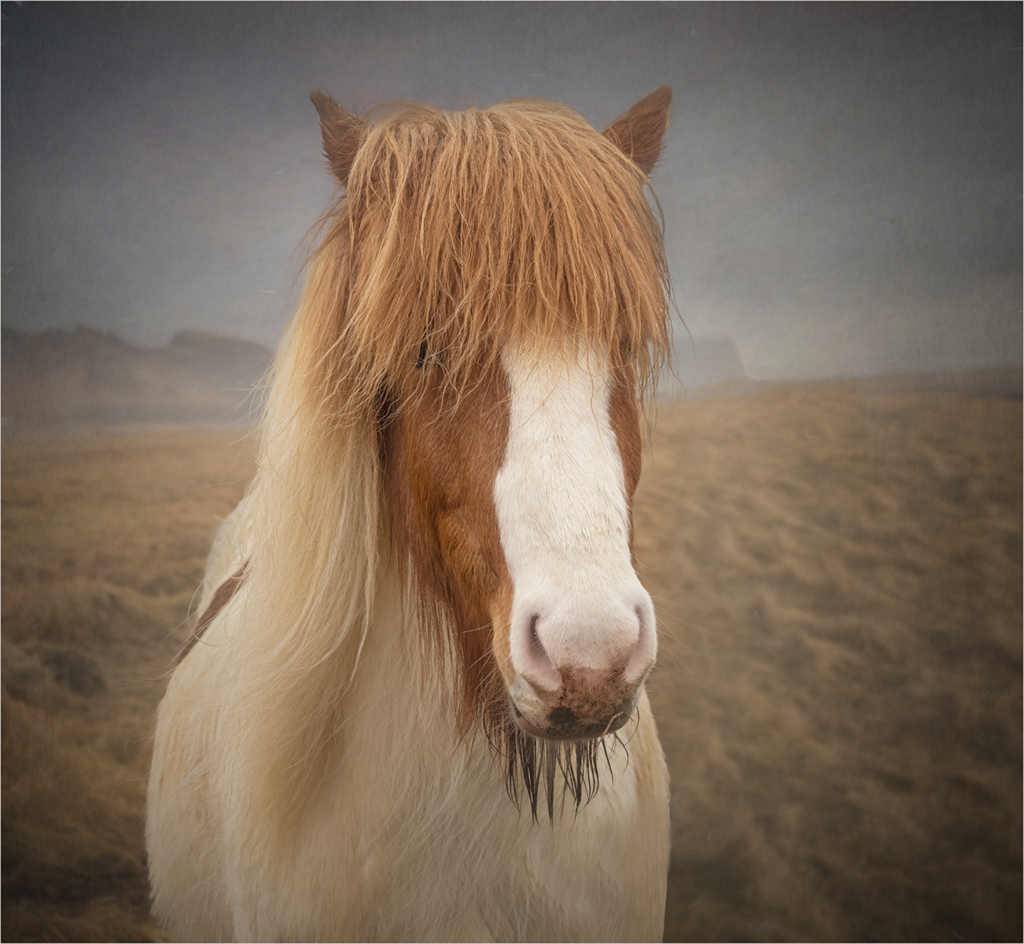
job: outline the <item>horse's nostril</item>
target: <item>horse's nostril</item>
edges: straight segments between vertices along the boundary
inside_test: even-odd
[[[657,643],[652,614],[644,604],[638,604],[634,609],[638,625],[638,632],[637,641],[623,672],[623,681],[630,685],[639,684],[651,669],[655,660],[657,648]]]
[[[529,632],[529,642],[531,653],[535,658],[542,659],[550,659],[539,637],[537,630],[540,615],[535,613],[531,616]]]
[[[546,650],[539,636],[538,627],[541,618],[539,613],[533,613],[530,618],[527,640],[528,644],[526,648],[527,664],[522,667],[522,675],[532,686],[552,693],[558,691],[562,684],[562,678]]]

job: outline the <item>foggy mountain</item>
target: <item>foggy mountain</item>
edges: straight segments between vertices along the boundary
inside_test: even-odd
[[[268,348],[241,339],[192,331],[179,332],[164,348],[133,347],[116,336],[82,327],[68,331],[59,329],[33,334],[2,328],[2,409],[4,426],[11,427],[122,423],[148,421],[220,422],[245,421],[256,404],[254,389],[269,365],[272,355]]]
[[[680,338],[677,333],[674,346],[674,361],[675,376],[668,384],[673,393],[676,380],[684,393],[702,388],[719,387],[726,385],[741,387],[753,383],[748,377],[735,342],[730,338],[712,338],[684,336]]]
[[[273,355],[267,347],[237,338],[194,331],[179,332],[165,347],[147,348],[132,345],[113,334],[82,327],[68,331],[56,329],[40,333],[28,333],[4,327],[2,331],[2,406],[4,425],[10,428],[161,421],[168,422],[246,422],[257,413],[256,389]],[[672,396],[705,388],[752,386],[732,338],[684,337],[676,341],[671,373],[663,378],[662,394]]]

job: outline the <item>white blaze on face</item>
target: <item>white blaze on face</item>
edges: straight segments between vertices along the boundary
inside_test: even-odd
[[[621,456],[609,413],[612,384],[606,355],[584,347],[574,357],[505,350],[502,358],[512,392],[506,456],[495,482],[494,497],[502,545],[514,592],[510,629],[510,649],[517,678],[536,692],[556,689],[566,669],[623,672],[626,684],[639,683],[653,663],[656,645],[652,602],[633,571],[629,546],[629,512]]]

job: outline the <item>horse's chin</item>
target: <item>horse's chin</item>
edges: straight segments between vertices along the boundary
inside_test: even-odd
[[[599,739],[621,728],[628,720],[631,715],[631,710],[621,710],[606,719],[594,721],[579,718],[567,709],[557,708],[550,712],[546,726],[539,726],[527,718],[516,705],[514,700],[509,700],[516,725],[524,732],[538,739],[560,741],[579,741]]]

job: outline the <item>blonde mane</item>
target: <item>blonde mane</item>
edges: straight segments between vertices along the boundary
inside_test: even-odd
[[[251,802],[289,809],[288,821],[303,813],[300,807],[277,802],[286,797],[314,797],[331,741],[343,723],[338,704],[354,673],[373,612],[377,574],[390,565],[375,425],[383,391],[396,398],[415,394],[417,361],[427,356],[439,363],[455,393],[498,358],[504,342],[574,342],[584,337],[632,359],[641,390],[649,393],[668,350],[667,274],[660,221],[646,200],[647,177],[616,143],[598,134],[572,110],[547,101],[517,100],[482,110],[448,112],[414,105],[394,109],[368,126],[352,161],[346,188],[325,219],[301,299],[278,355],[267,400],[258,470],[250,491],[245,654],[237,682],[247,693],[235,735],[252,743],[237,755],[250,761],[235,782],[248,785]]]

